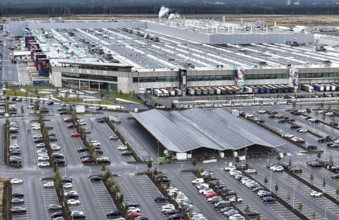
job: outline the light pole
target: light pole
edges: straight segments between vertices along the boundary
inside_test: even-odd
[[[327,207],[325,207],[325,210],[324,220],[327,220],[327,215],[326,217],[327,212],[326,211],[327,211]]]
[[[272,180],[272,170],[270,168],[270,191],[271,193]]]
[[[160,172],[160,168],[159,159],[159,141],[157,141],[158,146],[158,150],[157,154],[158,152],[157,160],[158,168],[158,172]]]
[[[295,191],[296,187],[295,186],[293,190],[293,194],[292,205],[294,211],[295,196]]]

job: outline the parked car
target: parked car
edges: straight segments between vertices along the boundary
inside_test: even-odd
[[[167,200],[167,198],[163,196],[156,196],[154,199],[155,202],[166,202]]]
[[[310,194],[311,197],[322,197],[323,193],[321,192],[316,191],[312,191]]]

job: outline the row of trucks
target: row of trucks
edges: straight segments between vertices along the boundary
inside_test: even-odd
[[[321,92],[330,91],[339,91],[339,84],[335,83],[331,83],[327,84],[301,84],[301,90],[310,92],[317,91]]]
[[[195,96],[218,95],[236,94],[241,93],[241,94],[266,93],[294,93],[294,87],[286,85],[249,85],[245,86],[241,89],[237,87],[232,85],[226,86],[202,86],[188,87],[187,91],[187,95]],[[183,94],[181,90],[177,88],[157,88],[153,90],[153,94],[158,97],[179,96]]]

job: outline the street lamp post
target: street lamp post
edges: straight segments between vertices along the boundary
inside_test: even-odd
[[[159,159],[159,141],[157,141],[158,147],[158,153],[157,151],[158,155],[157,160],[158,168],[158,172],[160,172],[160,168]]]
[[[272,180],[272,170],[270,168],[270,191],[271,193]]]
[[[296,187],[295,186],[293,190],[293,194],[292,205],[294,211],[295,196],[295,191]]]

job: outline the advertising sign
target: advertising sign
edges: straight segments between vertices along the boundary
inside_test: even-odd
[[[50,72],[50,66],[49,59],[39,59],[37,69],[40,77],[41,76],[48,77]]]
[[[238,67],[235,74],[235,86],[240,87],[238,88],[242,89],[244,85],[245,69],[242,67]]]
[[[289,71],[289,82],[290,86],[298,87],[299,81],[299,74],[298,69],[294,68],[291,68]]]
[[[182,92],[184,94],[186,93],[187,87],[187,70],[185,69],[179,69],[179,88]]]

